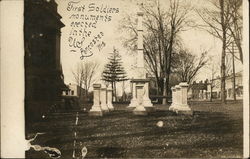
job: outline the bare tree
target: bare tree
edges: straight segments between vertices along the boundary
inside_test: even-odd
[[[210,100],[212,103],[213,93],[213,88],[216,87],[215,82],[214,83],[216,71],[217,69],[214,68],[214,65],[212,65],[211,75],[210,86]]]
[[[178,0],[169,0],[169,8],[162,8],[162,6],[158,0],[155,1],[153,1],[153,4],[145,3],[142,8],[144,13],[144,25],[146,28],[146,32],[144,35],[144,58],[148,66],[156,78],[158,86],[158,91],[165,96],[169,95],[168,94],[169,86],[169,78],[171,71],[171,67],[172,55],[178,43],[178,36],[180,32],[186,30],[194,22],[189,18],[189,14],[192,9],[189,5],[183,3]],[[125,40],[124,45],[135,50],[136,46],[137,35],[136,26],[136,20],[133,19],[133,16],[126,16],[121,23],[121,28],[126,30],[129,34],[130,37]],[[163,103],[164,105],[166,102],[166,98]],[[161,91],[159,87],[163,89]]]
[[[213,93],[213,89],[218,86],[218,83],[216,83],[216,78],[218,77],[220,65],[218,63],[214,62],[214,58],[216,58],[211,56],[209,58],[209,62],[207,64],[207,68],[209,69],[209,73],[207,73],[211,75],[210,78],[210,84],[209,82],[210,88],[210,100],[212,103]]]
[[[174,73],[176,73],[179,77],[182,82],[184,82],[191,83],[200,70],[206,65],[208,61],[207,56],[207,52],[205,51],[201,53],[200,57],[197,57],[197,55],[192,54],[186,50],[181,50],[179,54],[178,55],[178,60],[176,64],[178,67],[174,69]]]
[[[242,6],[242,0],[229,0],[229,3],[227,3],[228,7],[230,8],[229,13],[231,17],[230,25],[228,27],[230,36],[232,36],[233,40],[237,47],[239,55],[239,58],[236,57],[238,56],[234,56],[234,58],[239,59],[243,64],[243,60],[242,43],[242,38],[243,22],[243,18],[242,13],[243,15]],[[232,53],[234,53],[233,51]]]
[[[86,93],[86,97],[88,94],[88,92],[91,86],[96,80],[96,72],[98,72],[99,64],[96,62],[85,62],[83,65],[84,74],[83,77],[83,82]]]
[[[77,64],[75,69],[71,71],[73,75],[74,80],[79,87],[82,88],[83,82],[83,76],[84,74],[83,67],[82,63],[79,63]]]
[[[230,54],[226,54],[225,61],[225,67],[226,65],[225,73],[226,77],[230,75],[232,72],[232,55]]]
[[[80,90],[79,95],[80,93],[79,99],[81,99],[82,95],[81,88],[84,88],[85,92],[85,96],[87,97],[88,96],[88,92],[90,87],[95,81],[96,80],[95,75],[99,66],[99,64],[95,62],[91,62],[85,61],[77,64],[75,70],[72,70],[72,72],[74,79],[76,83],[80,88]]]
[[[209,1],[211,5],[210,7],[211,9],[206,8],[202,8],[202,10],[197,10],[198,15],[200,16],[205,24],[206,25],[202,25],[202,29],[203,28],[207,31],[214,36],[218,38],[222,41],[221,65],[221,99],[222,103],[226,103],[225,78],[226,80],[226,66],[225,62],[226,54],[226,49],[229,44],[231,36],[230,37],[229,31],[229,27],[232,16],[230,15],[231,9],[227,3],[231,3],[229,1],[219,0],[211,0]]]

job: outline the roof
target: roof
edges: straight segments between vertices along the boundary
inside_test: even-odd
[[[195,83],[191,84],[191,87],[190,88],[194,90],[207,90],[207,83]]]
[[[243,70],[242,72],[242,70],[240,71],[236,73],[235,72],[235,77],[242,77]],[[226,76],[226,79],[233,78],[233,74],[229,74],[231,75]],[[212,79],[213,80],[222,79],[220,77],[216,77],[218,78]]]

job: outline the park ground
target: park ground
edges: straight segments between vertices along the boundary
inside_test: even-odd
[[[242,158],[243,152],[243,110],[242,101],[231,101],[223,105],[218,102],[191,102],[190,105],[194,112],[193,116],[187,115],[178,115],[167,110],[169,106],[156,105],[157,110],[151,113],[147,116],[135,116],[130,112],[126,111],[126,105],[122,104],[114,104],[115,110],[101,117],[89,117],[87,111],[77,111],[54,113],[45,117],[43,120],[32,125],[32,128],[28,134],[31,138],[36,132],[45,133],[39,136],[31,143],[34,145],[47,146],[56,148],[61,151],[61,158],[69,159],[72,158],[74,153],[75,158],[80,158],[82,148],[86,146],[87,150],[86,158],[177,158],[181,157],[190,158]],[[49,158],[48,154],[42,151],[36,152],[32,147],[26,154],[27,158]],[[160,120],[163,122],[163,126],[158,128],[157,124]],[[76,117],[78,112],[79,119],[76,126]],[[75,148],[73,145],[75,139]]]

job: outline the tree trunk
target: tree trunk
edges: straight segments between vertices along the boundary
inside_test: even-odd
[[[116,82],[114,82],[114,92],[115,102],[117,102],[116,89]]]
[[[167,73],[166,76],[165,85],[165,90],[164,88],[165,92],[165,94],[166,98],[165,99],[167,105],[168,99],[167,101],[169,94],[169,78],[170,74],[169,76],[170,73]]]
[[[85,88],[85,97],[87,103],[88,101],[88,90],[89,89]]]
[[[212,81],[211,83],[210,96],[210,102],[212,102],[212,92],[213,87],[212,83],[213,85]]]
[[[233,74],[232,85],[232,92],[234,101],[236,101],[236,97],[235,86],[235,68],[234,53],[234,46],[232,42],[232,63],[233,67],[232,65],[233,69],[232,67]]]
[[[165,86],[167,86],[166,82],[166,78],[164,78],[163,83],[163,89],[164,87],[163,91],[163,95],[164,97],[162,101],[162,104],[165,105],[167,104],[167,99],[165,98],[167,95],[167,87]],[[166,76],[166,75],[165,74],[165,76]]]
[[[112,100],[113,102],[114,92],[114,82],[111,82],[112,92]]]
[[[220,0],[220,4],[221,10],[220,14],[221,18],[222,34],[223,34],[222,37],[222,46],[221,63],[221,101],[223,104],[226,103],[226,96],[225,92],[226,94],[225,85],[226,85],[225,80],[225,72],[226,68],[225,63],[225,58],[226,42],[226,30],[224,15],[224,0]]]
[[[81,87],[79,89],[79,93],[78,106],[80,109],[81,104],[82,90],[81,91],[82,85],[81,83],[79,87]],[[77,92],[76,91],[76,93],[77,93]]]
[[[166,64],[165,75],[163,95],[167,97],[163,99],[166,99],[164,100],[163,100],[163,104],[167,104],[167,100],[169,87],[169,80],[171,69],[171,60],[172,56],[171,58],[173,48],[174,36],[174,26],[172,26],[171,30],[171,34],[169,48],[168,50],[166,49],[164,49],[168,51],[165,54],[167,54],[166,58],[165,56],[166,61],[165,66]]]
[[[241,63],[243,63],[243,54],[241,44],[240,42],[238,45],[237,43],[237,47],[239,51],[240,59]]]

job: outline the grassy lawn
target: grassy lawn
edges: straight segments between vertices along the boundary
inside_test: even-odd
[[[58,148],[62,154],[61,158],[72,158],[73,146],[73,141],[76,138],[75,156],[79,158],[81,148],[86,146],[88,151],[86,158],[103,158],[107,157],[116,158],[149,158],[153,157],[176,158],[180,157],[195,158],[199,158],[203,157],[210,158],[218,158],[222,157],[227,158],[231,158],[242,157],[243,151],[243,129],[242,102],[230,102],[224,105],[214,102],[194,102],[189,103],[194,111],[194,116],[176,115],[175,113],[168,111],[166,106],[156,106],[158,111],[150,113],[148,116],[135,116],[130,112],[125,111],[126,105],[115,105],[116,110],[102,117],[89,117],[86,112],[79,112],[79,124],[75,126],[76,112],[62,113],[56,113],[46,118],[42,121],[33,125],[33,132],[44,132],[45,134],[37,137],[33,144],[38,144],[42,146],[48,146]],[[40,152],[36,152],[32,149],[26,153],[28,157],[36,158],[48,158],[47,154]],[[163,126],[159,127],[156,125],[158,121],[163,121]],[[74,135],[76,131],[76,137]]]

